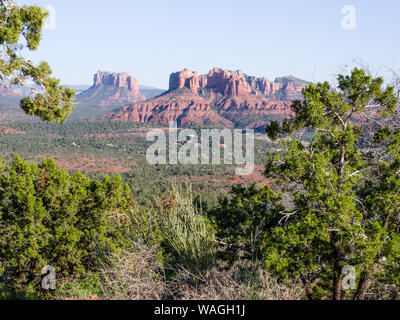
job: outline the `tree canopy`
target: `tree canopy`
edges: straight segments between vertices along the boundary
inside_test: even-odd
[[[40,117],[43,120],[50,121],[65,122],[74,107],[73,102],[75,91],[60,85],[60,80],[51,77],[52,71],[48,63],[42,62],[36,65],[31,61],[23,56],[22,50],[27,49],[33,51],[37,49],[41,39],[43,26],[48,14],[43,8],[36,6],[21,6],[10,0],[0,0],[0,44],[1,48],[0,59],[0,85],[7,87],[8,86],[17,85],[31,88],[33,92],[32,97],[26,97],[20,102],[21,107],[27,114]]]

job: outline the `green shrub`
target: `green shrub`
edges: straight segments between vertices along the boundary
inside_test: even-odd
[[[117,226],[117,221],[130,205],[130,192],[128,187],[121,185],[121,177],[110,178],[106,175],[102,181],[91,181],[79,172],[71,176],[64,170],[57,169],[54,160],[44,160],[40,166],[24,161],[17,156],[11,166],[7,166],[3,160],[0,164],[0,282],[3,292],[20,297],[36,293],[40,290],[41,270],[46,265],[55,266],[58,277],[78,277],[98,264],[100,259],[107,253],[116,251],[122,244],[121,232]]]
[[[232,196],[220,199],[219,205],[209,211],[208,215],[212,221],[216,225],[217,235],[227,245],[223,253],[223,258],[233,262],[238,258],[239,252],[244,254],[245,257],[254,261],[262,258],[262,249],[265,244],[265,233],[269,231],[271,225],[275,225],[280,220],[279,213],[282,209],[280,205],[280,197],[276,195],[266,186],[259,188],[253,185],[247,188],[240,186],[232,186]]]
[[[90,273],[78,280],[66,278],[67,279],[60,279],[57,285],[57,289],[53,295],[48,297],[48,299],[62,299],[85,300],[96,300],[100,298],[102,292],[100,276],[96,273]]]

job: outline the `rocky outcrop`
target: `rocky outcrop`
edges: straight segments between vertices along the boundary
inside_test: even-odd
[[[302,99],[302,89],[308,85],[308,82],[305,81],[297,78],[293,76],[287,76],[285,77],[277,78],[274,83],[280,84],[281,88],[278,92],[279,98],[285,100],[291,100]]]
[[[218,68],[213,68],[207,76],[207,83],[206,88],[213,89],[217,93],[221,94],[225,96],[247,96],[251,91],[250,85],[246,81],[242,74],[235,72],[231,72],[223,70]]]
[[[171,74],[169,84],[169,90],[174,90],[179,89],[186,88],[192,91],[192,92],[197,93],[198,90],[200,86],[200,82],[198,73],[197,72],[193,72],[186,69],[183,70],[183,71]]]
[[[259,78],[251,76],[246,76],[246,80],[249,84],[252,90],[252,92],[256,95],[263,95],[267,97],[271,97],[275,96],[278,91],[282,89],[282,85],[280,83],[272,82],[268,80],[265,78]]]

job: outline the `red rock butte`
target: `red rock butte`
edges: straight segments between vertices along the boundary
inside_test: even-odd
[[[140,93],[138,82],[135,77],[127,73],[114,73],[98,71],[94,76],[93,86],[76,96],[76,102],[78,105],[99,106],[119,106],[140,101],[146,100],[146,97]]]
[[[104,85],[107,86],[111,86],[121,88],[126,88],[135,96],[139,97],[140,93],[137,79],[131,75],[127,73],[114,73],[98,71],[94,76],[94,86]]]

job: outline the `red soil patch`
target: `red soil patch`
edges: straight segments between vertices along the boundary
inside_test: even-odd
[[[26,135],[27,133],[23,131],[18,131],[14,129],[10,128],[3,128],[1,129],[0,130],[0,134],[7,135],[14,135],[18,134],[22,135]]]
[[[271,181],[264,176],[264,172],[265,168],[262,166],[256,166],[252,174],[245,176],[239,176],[232,174],[231,176],[222,178],[214,175],[204,176],[193,176],[189,178],[183,177],[179,177],[169,178],[165,180],[172,182],[175,181],[179,181],[181,182],[189,180],[193,183],[200,183],[205,182],[214,187],[225,192],[230,192],[232,186],[240,184],[245,186],[249,186],[254,184],[258,187],[267,186],[265,185],[272,186]]]
[[[141,130],[137,130],[140,132],[124,133],[114,133],[94,134],[86,134],[83,136],[85,139],[96,138],[101,139],[117,137],[128,137],[133,136],[142,138],[146,138],[149,132],[156,129],[145,129]],[[167,133],[169,129],[162,128],[156,130],[161,130]]]
[[[132,165],[138,165],[133,162],[131,163],[117,159],[104,158],[84,157],[80,157],[76,159],[68,159],[55,155],[40,155],[36,157],[40,159],[45,158],[53,158],[57,164],[58,167],[64,169],[73,171],[90,172],[97,172],[113,174],[123,173],[127,173],[132,170],[127,166]]]

